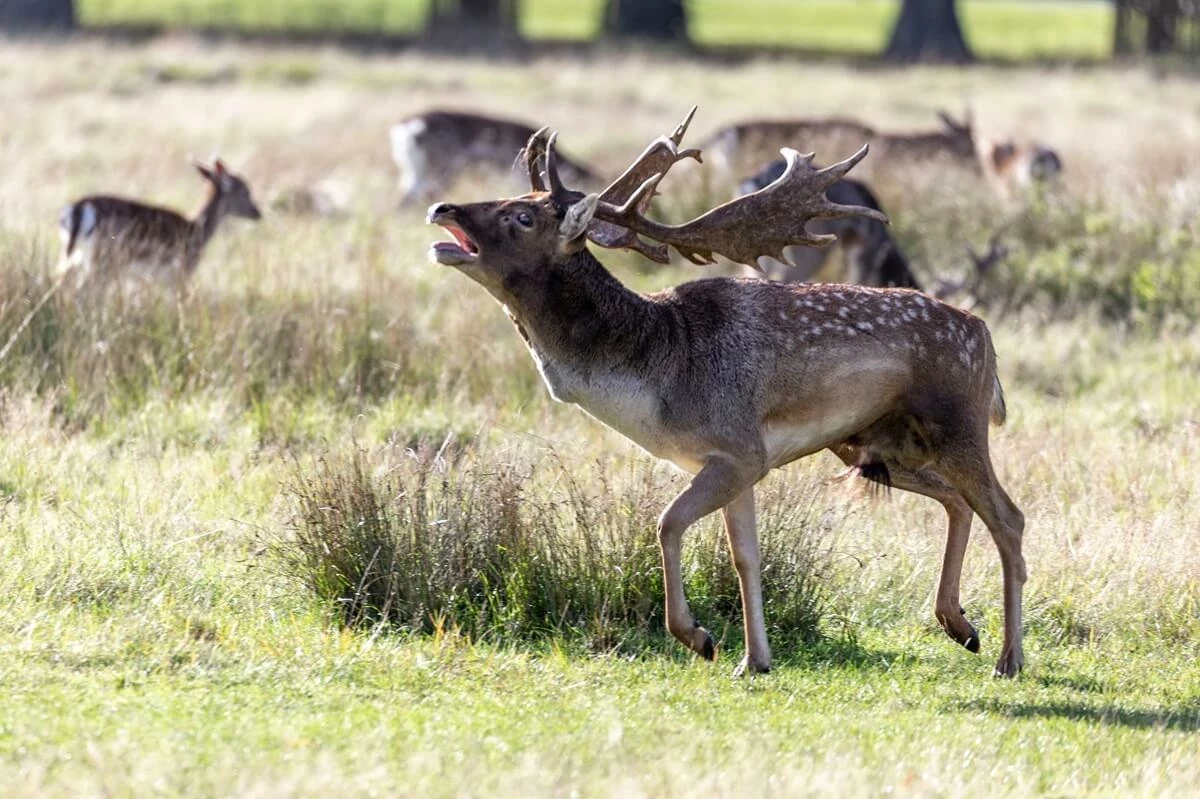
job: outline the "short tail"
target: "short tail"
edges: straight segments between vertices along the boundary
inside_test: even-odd
[[[1005,424],[1007,412],[1003,390],[998,375],[994,373],[993,378],[993,390],[990,411],[990,420],[992,424],[999,426]]]

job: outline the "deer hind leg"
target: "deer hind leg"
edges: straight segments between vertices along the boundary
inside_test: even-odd
[[[947,539],[935,602],[935,616],[947,635],[973,653],[979,652],[980,642],[976,629],[967,619],[960,601],[960,581],[964,557],[969,538],[973,512],[965,500],[945,479],[930,468],[911,469],[889,461],[886,465],[887,483],[892,487],[932,498],[942,504],[948,516]],[[833,450],[848,466],[862,468],[862,453],[858,448],[844,445]]]
[[[754,488],[749,488],[722,509],[724,522],[732,560],[739,579],[744,625],[745,656],[735,671],[735,676],[751,673],[769,673],[771,656],[766,632],[761,583],[761,561],[756,526]]]
[[[659,535],[664,575],[666,621],[669,632],[679,641],[708,660],[715,660],[715,643],[710,633],[696,622],[688,605],[683,589],[681,565],[682,536],[688,527],[705,516],[733,502],[761,478],[763,472],[759,467],[750,468],[729,456],[711,456],[695,476],[690,485],[669,504],[659,520]],[[757,541],[752,527],[747,532],[744,513],[737,513],[736,527],[742,554],[751,551],[745,539],[754,538],[753,552],[757,555]],[[756,569],[753,584],[758,591],[753,601],[756,607],[762,608]],[[743,561],[744,568],[749,572],[753,561]],[[765,630],[761,636],[765,643]]]
[[[1002,568],[1004,603],[1004,644],[994,672],[997,677],[1016,677],[1023,665],[1022,630],[1022,595],[1027,576],[1026,564],[1022,552],[1022,540],[1025,523],[1023,514],[1000,485],[994,473],[984,436],[983,442],[956,449],[939,466],[939,470],[954,486],[972,509],[986,524],[998,549]]]

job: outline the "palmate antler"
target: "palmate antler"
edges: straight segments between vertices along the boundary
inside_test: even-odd
[[[695,110],[694,106],[672,136],[657,138],[621,176],[601,192],[587,238],[602,247],[632,249],[659,263],[668,262],[668,245],[695,264],[713,263],[716,254],[757,268],[757,259],[763,255],[786,261],[783,250],[788,245],[824,246],[836,238],[830,234],[810,234],[804,227],[812,219],[861,215],[887,223],[886,215],[873,209],[830,202],[825,195],[826,189],[842,177],[869,152],[866,145],[850,158],[822,169],[813,168],[813,154],[801,154],[787,147],[781,151],[788,164],[780,178],[758,191],[731,200],[682,225],[665,225],[644,216],[657,187],[673,164],[690,157],[700,161],[699,149],[678,150]],[[534,191],[547,191],[564,205],[580,200],[583,195],[564,186],[558,175],[555,148],[556,134],[544,128],[531,137],[524,157]],[[538,165],[544,160],[546,183]]]

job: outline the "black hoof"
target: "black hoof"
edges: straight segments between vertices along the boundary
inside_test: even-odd
[[[962,644],[969,652],[976,653],[980,652],[980,642],[978,634],[973,625],[969,625],[971,630],[971,634]],[[966,617],[965,609],[960,606],[960,614]]]
[[[709,661],[714,661],[716,655],[715,648],[715,644],[711,634],[707,634],[701,653],[703,658]]]

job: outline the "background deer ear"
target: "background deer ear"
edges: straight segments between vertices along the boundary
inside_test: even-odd
[[[586,242],[586,232],[596,210],[599,199],[599,194],[591,193],[572,205],[567,209],[564,219],[560,224],[558,233],[559,237],[558,244],[561,253],[568,254],[579,251]]]
[[[192,163],[195,169],[206,179],[211,181],[215,179],[214,174],[211,168],[202,162],[193,158]]]
[[[937,111],[937,115],[942,124],[950,131],[956,131],[962,129],[963,126],[951,117],[949,113],[943,110]]]

